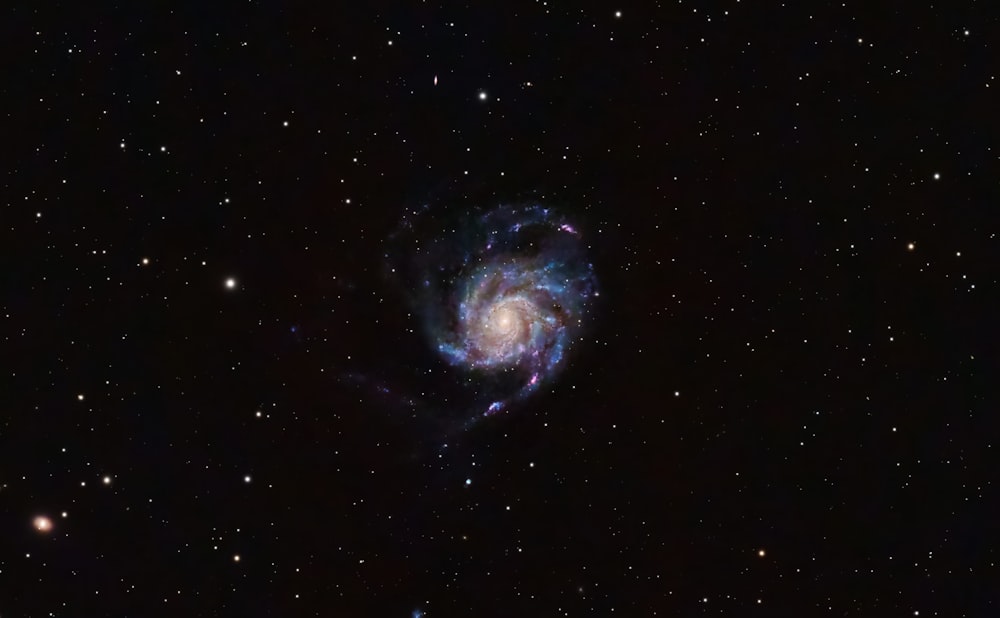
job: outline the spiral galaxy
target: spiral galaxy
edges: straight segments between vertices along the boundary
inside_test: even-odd
[[[524,398],[552,379],[563,366],[566,354],[588,323],[592,300],[597,294],[592,264],[587,260],[578,229],[552,209],[536,205],[502,206],[486,210],[466,210],[455,221],[409,221],[408,250],[396,263],[428,342],[450,366],[470,376],[465,381],[471,384],[473,408],[485,416],[504,410],[513,402]]]

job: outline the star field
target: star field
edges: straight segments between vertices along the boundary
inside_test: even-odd
[[[464,617],[469,616],[927,616],[980,618],[999,614],[997,330],[1000,132],[996,10],[989,4],[727,2],[620,5],[404,3],[300,7],[265,3],[77,6],[13,5],[4,8],[3,152],[0,326],[0,616],[292,616]]]

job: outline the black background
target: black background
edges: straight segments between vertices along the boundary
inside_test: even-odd
[[[3,9],[2,285],[0,408],[0,616],[20,616],[849,616],[992,616],[999,597],[996,461],[998,116],[997,15],[989,3],[727,2],[601,5],[551,2],[487,4],[363,3],[306,8],[272,3],[13,4]],[[445,391],[456,380],[431,353],[386,271],[387,242],[408,211],[445,201],[487,207],[528,194],[578,220],[599,278],[601,301],[561,378],[510,414],[480,422],[443,449],[440,421],[412,411],[448,409],[447,402],[406,403],[420,383]],[[55,522],[48,534],[31,526],[40,514]]]

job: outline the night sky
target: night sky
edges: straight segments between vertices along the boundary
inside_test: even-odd
[[[754,616],[1000,616],[1000,537],[997,302],[1000,219],[1000,14],[990,2],[671,2],[616,5],[551,1],[503,3],[159,3],[15,3],[2,9],[0,333],[0,613],[3,618],[191,617]]]

